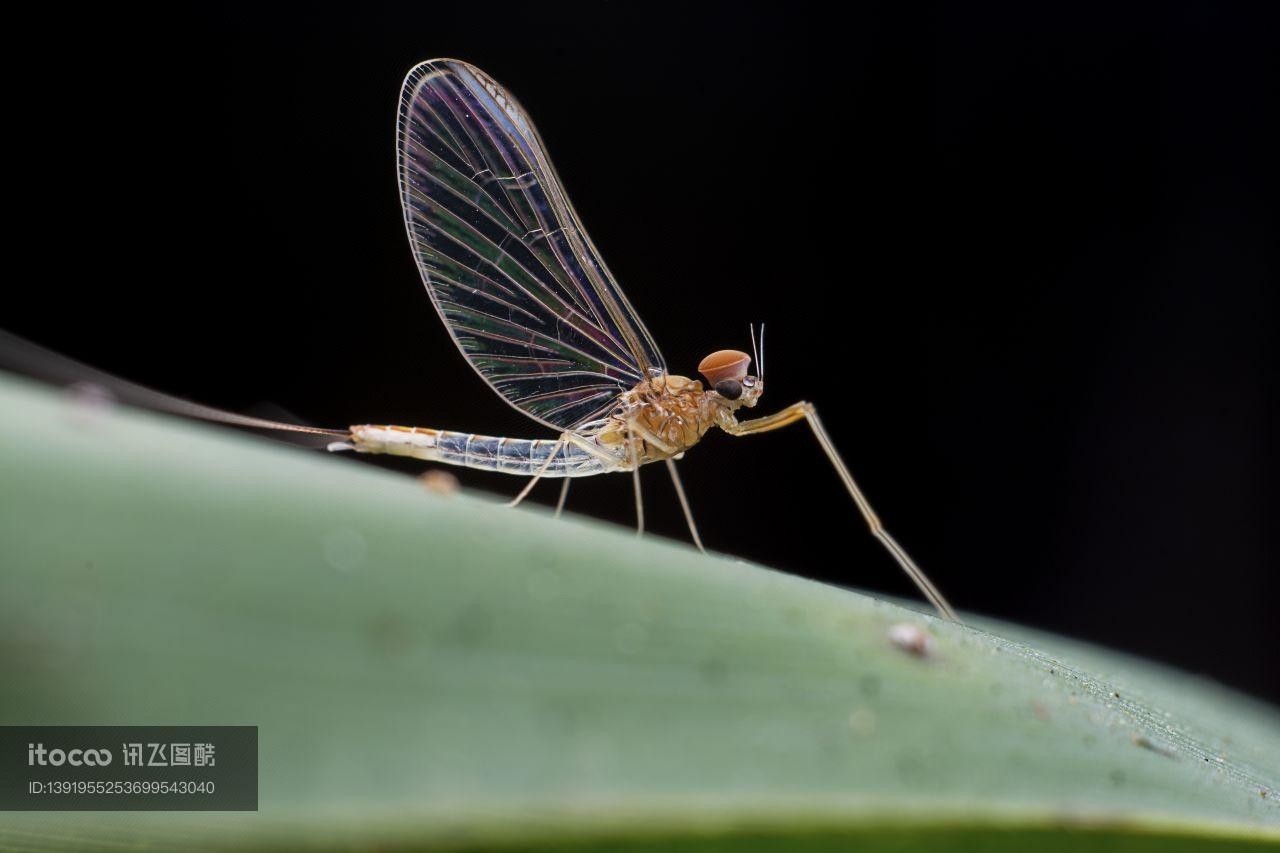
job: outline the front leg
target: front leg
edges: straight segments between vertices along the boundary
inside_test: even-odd
[[[736,436],[745,436],[776,430],[801,420],[807,421],[814,435],[846,487],[873,534],[891,554],[924,595],[944,617],[953,621],[959,621],[955,612],[929,579],[884,527],[853,478],[822,424],[813,405],[807,402],[798,402],[774,414],[742,422],[735,421],[724,426],[725,431]]]
[[[773,414],[741,422],[734,421],[731,425],[724,427],[725,431],[737,436],[742,436],[771,431],[787,426],[809,416],[816,418],[816,411],[810,403],[802,401],[791,405]]]

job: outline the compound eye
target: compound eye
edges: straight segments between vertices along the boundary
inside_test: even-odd
[[[713,387],[722,380],[729,379],[740,381],[746,376],[751,359],[746,353],[730,350],[722,350],[713,353],[702,360],[698,367],[698,371]]]
[[[729,400],[736,400],[740,398],[743,390],[742,383],[733,379],[724,379],[714,384],[715,391],[722,397]]]

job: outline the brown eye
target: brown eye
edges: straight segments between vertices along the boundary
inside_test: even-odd
[[[733,379],[724,379],[714,384],[714,390],[722,397],[729,400],[736,400],[740,398],[743,389],[741,383]]]
[[[699,365],[698,370],[714,388],[723,380],[729,379],[737,381],[741,381],[746,375],[751,359],[746,353],[730,350],[723,350],[715,352],[703,359]]]

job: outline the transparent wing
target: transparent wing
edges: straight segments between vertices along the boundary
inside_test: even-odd
[[[654,343],[605,266],[573,210],[532,123],[512,96],[479,70],[461,61],[441,59],[422,63],[408,74],[401,94],[398,159],[401,194],[407,229],[423,280],[450,333],[471,365],[510,403],[547,426],[563,430],[593,419],[610,407],[616,395],[666,367]]]

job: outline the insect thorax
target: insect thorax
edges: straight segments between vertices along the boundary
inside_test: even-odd
[[[656,461],[677,455],[694,446],[709,429],[716,424],[722,409],[704,389],[700,381],[681,376],[665,375],[643,382],[621,395],[598,436],[600,442],[607,445],[623,445],[630,433],[640,445],[642,463]]]

